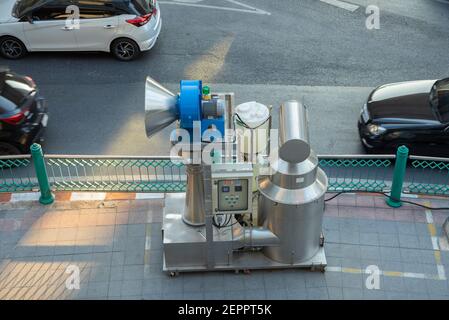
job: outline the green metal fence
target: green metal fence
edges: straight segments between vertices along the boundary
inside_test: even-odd
[[[449,196],[449,159],[445,158],[428,158],[416,156],[410,156],[409,161],[409,165],[405,179],[404,186],[404,190],[410,193],[421,194],[436,195]]]
[[[120,157],[78,156],[47,156],[46,161],[49,180],[53,190],[60,191],[111,191],[134,192],[181,192],[185,191],[186,183],[185,169],[183,164],[179,161],[173,161],[167,157],[149,157],[145,158],[129,157]]]
[[[20,155],[22,156],[6,157],[0,157],[0,192],[9,192],[30,191],[36,188],[38,184],[32,164],[30,155]]]
[[[185,167],[180,158],[160,157],[88,156],[76,156],[42,155],[40,146],[36,145],[31,155],[8,157],[0,157],[0,192],[12,192],[38,190],[44,195],[42,201],[50,203],[51,191],[110,191],[133,192],[183,192],[186,188],[186,178]],[[407,157],[407,152],[402,155],[398,151],[398,155],[341,155],[335,156],[329,155],[319,156],[319,165],[327,174],[329,181],[329,191],[334,192],[348,191],[359,192],[389,192],[393,189],[390,197],[399,205],[401,192],[420,194],[449,196],[449,159],[443,158]]]
[[[346,156],[338,156],[327,155],[323,156],[319,156],[319,165],[325,172],[328,177],[329,183],[328,190],[336,192],[345,191],[383,192],[390,190],[393,178],[394,159],[395,155],[379,156],[358,155]]]

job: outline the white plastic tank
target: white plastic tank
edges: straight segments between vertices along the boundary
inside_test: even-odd
[[[265,154],[268,145],[270,120],[269,122],[270,112],[268,107],[255,101],[251,101],[238,105],[235,109],[235,126],[239,151],[240,153],[244,155],[247,160],[251,160],[258,154]]]

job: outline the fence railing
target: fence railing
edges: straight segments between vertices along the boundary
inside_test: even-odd
[[[48,178],[53,190],[60,191],[111,191],[134,192],[181,192],[185,191],[186,185],[185,166],[179,161],[173,161],[168,157],[149,157],[145,158],[131,157],[91,156],[47,156],[46,159]]]
[[[0,192],[9,192],[30,191],[34,189],[38,184],[33,165],[31,159],[31,155],[20,155],[12,157],[8,156],[4,156],[0,157]]]
[[[185,167],[180,160],[176,161],[169,157],[90,156],[69,156],[49,155],[43,156],[39,145],[33,145],[38,147],[40,152],[36,152],[31,155],[0,157],[0,192],[12,192],[40,190],[40,180],[45,179],[43,186],[48,185],[52,191],[109,191],[132,192],[183,192],[186,188],[186,178]],[[396,197],[396,204],[399,204],[401,192],[420,194],[449,196],[449,158],[433,158],[402,155],[402,161],[398,161],[399,151],[397,155],[329,155],[319,156],[319,164],[329,177],[329,192],[390,192],[392,188],[397,190],[390,195]],[[46,168],[43,179],[41,170],[36,164],[41,156]],[[397,175],[404,169],[405,175]],[[402,164],[403,168],[398,168],[398,163]]]

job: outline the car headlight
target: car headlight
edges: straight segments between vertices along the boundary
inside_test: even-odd
[[[369,114],[367,106],[367,104],[365,103],[361,111],[361,116],[364,122],[367,123],[369,119]]]
[[[374,124],[369,124],[367,127],[370,133],[374,135],[379,135],[383,134],[386,130],[384,127]]]

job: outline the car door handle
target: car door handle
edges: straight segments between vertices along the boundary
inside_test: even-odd
[[[111,25],[105,25],[104,28],[107,29],[112,29],[116,27],[117,26]]]

